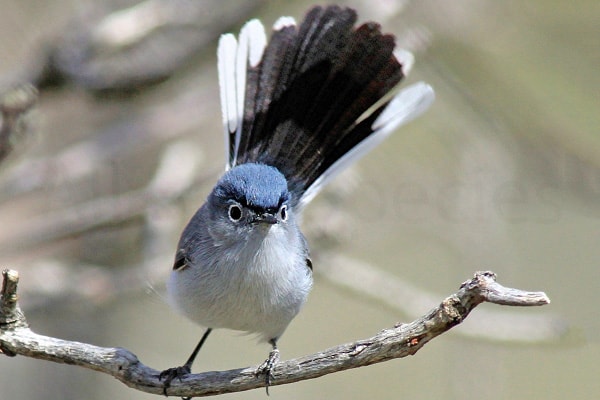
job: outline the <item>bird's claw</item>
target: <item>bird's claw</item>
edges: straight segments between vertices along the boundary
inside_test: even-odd
[[[188,366],[181,366],[177,367],[171,368],[165,370],[160,373],[158,377],[159,381],[162,381],[164,378],[163,393],[166,396],[168,396],[167,391],[171,384],[174,379],[179,379],[181,382],[183,377],[191,373],[191,368]]]
[[[269,396],[269,387],[274,377],[272,371],[274,367],[280,360],[280,355],[279,350],[275,348],[270,352],[268,358],[256,369],[255,375],[257,378],[261,375],[265,374],[265,382],[266,392]]]

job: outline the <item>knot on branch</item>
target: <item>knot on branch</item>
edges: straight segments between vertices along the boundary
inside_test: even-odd
[[[465,308],[458,296],[453,295],[443,300],[440,306],[441,319],[446,322],[449,326],[453,326],[457,325],[461,323],[468,312]]]

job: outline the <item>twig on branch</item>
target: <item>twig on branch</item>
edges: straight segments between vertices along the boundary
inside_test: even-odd
[[[390,329],[385,329],[373,337],[334,347],[318,353],[291,360],[279,362],[274,369],[272,385],[285,384],[318,377],[335,372],[368,365],[414,354],[428,342],[462,322],[476,306],[484,302],[515,306],[536,306],[548,304],[551,300],[542,292],[529,292],[504,287],[496,282],[496,275],[492,272],[477,272],[471,280],[464,282],[456,293],[448,297],[425,315],[408,324],[400,324]],[[128,386],[148,393],[163,394],[163,383],[158,380],[159,372],[141,363],[133,353],[123,348],[103,348],[83,343],[62,340],[36,334],[28,328],[24,317],[20,312],[16,301],[18,276],[17,271],[5,270],[2,275],[4,280],[0,301],[0,352],[9,355],[20,355],[62,363],[77,365],[109,374]],[[169,389],[169,395],[197,397],[248,390],[264,386],[264,380],[255,376],[256,366],[226,371],[191,374],[180,380],[174,380]]]

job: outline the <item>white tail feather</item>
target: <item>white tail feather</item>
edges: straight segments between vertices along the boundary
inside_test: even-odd
[[[282,17],[281,17],[274,23],[273,28],[276,32],[286,27],[293,26],[297,25],[296,24],[294,17],[284,16]]]
[[[247,68],[256,66],[260,63],[266,44],[266,36],[263,25],[255,19],[247,22],[241,29],[238,42],[233,34],[222,34],[217,51],[220,92],[226,151],[226,169],[231,168],[236,162],[237,152],[240,140],[244,111]],[[235,132],[234,153],[229,155],[230,144],[230,135]]]
[[[434,102],[435,95],[432,87],[424,82],[418,82],[400,91],[390,102],[374,122],[372,128],[375,132],[372,136],[376,136],[384,132],[388,133],[394,130],[399,126],[410,121],[419,116]]]
[[[434,101],[435,95],[432,87],[423,82],[419,82],[406,88],[398,93],[390,102],[374,122],[372,126],[373,133],[338,160],[330,167],[304,192],[299,204],[300,209],[310,202],[329,181],[337,174],[378,145],[400,126],[412,120],[422,114]]]
[[[394,55],[402,67],[402,72],[405,77],[409,74],[414,64],[414,55],[409,51],[402,49],[397,49],[394,51]]]
[[[221,103],[222,121],[224,130],[227,167],[228,170],[230,166],[229,153],[229,143],[230,133],[236,131],[238,122],[237,118],[236,101],[235,74],[235,64],[237,44],[237,40],[233,34],[225,34],[220,37],[217,53],[220,94]]]

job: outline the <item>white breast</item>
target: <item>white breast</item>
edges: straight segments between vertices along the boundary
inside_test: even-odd
[[[216,328],[226,328],[259,334],[262,339],[267,340],[279,337],[304,304],[312,285],[312,275],[306,264],[306,254],[303,240],[298,231],[288,226],[277,224],[269,227],[265,234],[255,234],[247,241],[230,248],[224,253],[229,256],[216,258],[214,249],[207,248],[205,260],[214,260],[200,265],[192,265],[177,271],[173,271],[167,284],[167,290],[173,306],[193,321],[207,327]]]

